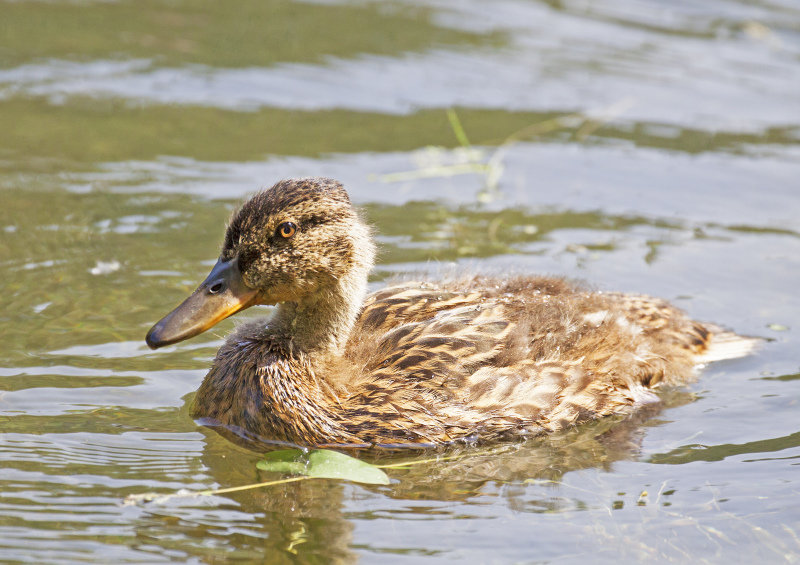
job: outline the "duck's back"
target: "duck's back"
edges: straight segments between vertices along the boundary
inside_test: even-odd
[[[693,378],[695,365],[711,344],[717,329],[692,320],[666,302],[645,296],[595,293],[555,278],[526,277],[506,280],[479,278],[443,283],[402,283],[369,295],[348,345],[346,356],[358,367],[359,375],[350,396],[343,401],[346,426],[355,435],[368,441],[386,442],[427,441],[436,443],[473,435],[485,439],[512,434],[556,431],[585,420],[627,411],[635,404],[658,400],[648,388],[661,383],[677,384]],[[744,342],[728,356],[740,356],[750,351]]]

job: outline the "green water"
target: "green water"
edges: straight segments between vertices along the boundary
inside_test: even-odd
[[[652,0],[602,2],[288,2],[5,2],[0,0],[0,332],[0,562],[261,562],[498,563],[800,561],[800,336],[800,9],[792,1],[663,3]],[[695,317],[768,340],[753,357],[710,365],[687,387],[661,391],[662,405],[630,419],[611,419],[527,443],[452,450],[438,463],[387,470],[393,484],[378,487],[318,479],[205,498],[176,498],[157,504],[123,505],[129,494],[229,487],[281,477],[255,469],[258,457],[191,421],[187,407],[223,337],[237,323],[233,319],[190,341],[152,353],[142,342],[146,330],[196,286],[216,259],[226,219],[246,195],[281,178],[322,174],[342,180],[377,232],[381,252],[371,285],[408,273],[434,276],[453,271],[547,273],[585,280],[597,288],[650,293],[673,301]],[[430,458],[430,453],[363,455],[381,463]],[[453,107],[473,148],[462,148],[445,110]]]

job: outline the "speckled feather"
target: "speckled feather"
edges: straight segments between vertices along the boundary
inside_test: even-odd
[[[315,322],[324,325],[336,318],[337,293],[326,287],[326,280],[346,280],[355,266],[372,259],[368,231],[346,228],[362,224],[338,183],[324,179],[282,182],[248,202],[232,220],[222,252],[245,254],[251,262],[245,281],[281,281],[284,294],[296,297],[270,320],[257,320],[242,326],[226,341],[196,396],[194,414],[265,439],[308,445],[351,444],[438,444],[465,439],[489,441],[504,437],[552,432],[603,416],[629,412],[638,404],[658,401],[650,389],[661,384],[680,384],[694,377],[696,364],[719,334],[731,341],[731,334],[692,320],[665,301],[645,296],[594,292],[563,280],[539,276],[498,279],[479,277],[440,282],[405,282],[385,288],[364,298],[346,295],[343,302],[359,300],[351,320],[337,329],[337,336],[304,341],[296,328],[303,326],[303,304],[321,302],[324,295],[333,306],[315,310]],[[278,267],[274,246],[268,254],[263,236],[286,217],[294,217],[311,238],[301,247],[285,254]],[[747,354],[752,344],[744,338],[730,356]],[[345,225],[347,236],[327,228]],[[323,265],[316,272],[307,265]]]

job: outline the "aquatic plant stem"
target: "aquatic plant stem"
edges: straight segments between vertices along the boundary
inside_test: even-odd
[[[175,498],[182,498],[206,496],[210,496],[271,486],[299,481],[314,478],[307,476],[297,476],[283,479],[250,484],[240,486],[217,489],[209,489],[201,491],[196,491],[180,492],[166,494],[154,493],[145,493],[129,495],[123,500],[123,505],[134,505],[139,503],[162,502]]]
[[[456,111],[452,108],[447,108],[447,116],[454,134],[462,147],[470,148],[471,144],[461,123]]]
[[[634,98],[626,97],[609,106],[588,112],[578,112],[552,118],[531,124],[509,135],[492,151],[488,153],[477,148],[471,144],[455,109],[449,107],[446,112],[450,126],[461,148],[473,151],[466,162],[450,164],[430,164],[416,170],[392,173],[377,176],[378,180],[385,183],[404,182],[426,178],[447,177],[464,174],[483,175],[485,187],[477,196],[480,201],[487,202],[493,199],[499,191],[499,182],[504,170],[504,159],[509,149],[522,140],[535,138],[562,129],[571,128],[575,131],[574,138],[581,143],[599,128],[621,115],[635,103]]]
[[[199,496],[210,496],[253,489],[299,481],[301,480],[314,478],[316,477],[304,476],[296,476],[278,480],[270,481],[220,489],[210,489],[194,493]]]
[[[452,456],[448,456],[419,460],[387,464],[376,464],[375,467],[383,469],[398,468],[403,468],[410,467],[421,464],[433,463],[458,459],[464,457],[461,455],[454,455]]]
[[[175,498],[182,498],[208,496],[212,496],[272,486],[305,480],[324,478],[305,475],[301,475],[282,479],[219,489],[209,489],[198,491],[179,492],[166,494],[154,493],[143,493],[130,495],[123,500],[123,505],[134,505],[139,503],[162,502]],[[382,469],[412,467],[416,465],[459,459],[462,455],[454,455],[406,462],[376,465],[374,467]]]

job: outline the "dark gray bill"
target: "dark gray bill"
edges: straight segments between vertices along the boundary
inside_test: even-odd
[[[218,260],[208,276],[192,294],[181,304],[152,327],[146,336],[145,341],[150,348],[154,349],[181,341],[202,333],[222,320],[239,311],[258,303],[258,291],[246,286],[239,271],[237,257],[227,261]]]

